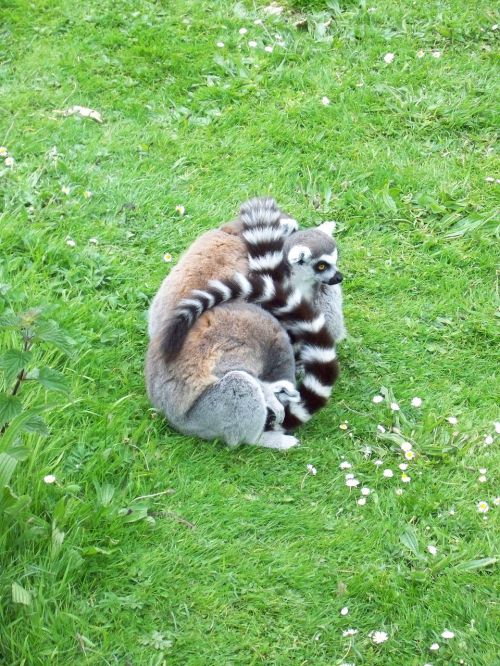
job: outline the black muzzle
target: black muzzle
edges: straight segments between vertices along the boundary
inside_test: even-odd
[[[341,283],[343,279],[343,274],[340,272],[338,270],[328,282],[329,285],[334,285],[339,284]]]

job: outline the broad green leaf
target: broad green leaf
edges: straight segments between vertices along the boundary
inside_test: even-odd
[[[12,601],[15,603],[22,604],[27,606],[31,605],[31,594],[21,586],[17,583],[13,582],[11,590],[12,590]]]
[[[9,349],[0,356],[0,369],[2,369],[4,374],[6,386],[10,386],[19,374],[21,370],[27,367],[31,360],[32,356],[31,352],[13,349]]]
[[[98,502],[103,506],[108,506],[111,502],[115,492],[115,488],[111,485],[106,483],[101,486],[97,483],[95,483],[97,498]]]
[[[18,397],[2,393],[0,396],[0,426],[2,426],[10,421],[22,412],[22,403]]]
[[[138,504],[131,507],[125,508],[119,512],[123,517],[124,523],[131,523],[139,521],[148,518],[148,508],[146,505],[142,505]]]
[[[68,391],[67,383],[65,377],[60,372],[50,368],[41,368],[38,372],[37,381],[45,387],[46,389],[51,390],[59,391],[64,393]]]
[[[500,223],[498,217],[496,219],[494,214],[489,215],[482,213],[473,213],[464,217],[460,220],[445,234],[445,238],[458,238],[482,228],[483,235],[491,235],[499,233],[499,227]]]
[[[22,520],[23,518],[22,514],[28,509],[31,503],[31,499],[30,496],[26,495],[17,496],[8,485],[0,489],[0,509],[7,515],[18,520]]]
[[[31,451],[18,440],[11,446],[6,447],[2,452],[10,456],[19,462],[27,460]]]
[[[414,555],[419,556],[419,551],[418,540],[416,532],[412,526],[408,526],[405,532],[400,536],[400,540],[402,544],[410,550]]]
[[[61,547],[65,537],[65,533],[61,531],[58,527],[54,525],[52,529],[52,555],[57,554]]]
[[[476,559],[463,562],[457,564],[455,568],[460,571],[471,571],[488,567],[493,565],[498,562],[498,558],[492,557],[488,557],[486,558]]]
[[[54,321],[41,321],[36,323],[35,329],[36,337],[39,340],[50,343],[63,352],[67,354],[71,353],[74,342]]]
[[[48,428],[43,418],[39,414],[31,413],[33,414],[28,414],[22,425],[22,430],[28,432],[34,432],[44,436],[48,436],[49,432]]]
[[[20,326],[20,318],[12,312],[4,312],[0,317],[0,328],[15,328]]]
[[[9,484],[11,478],[15,468],[17,464],[17,460],[13,457],[5,453],[0,453],[0,489]]]
[[[383,189],[385,190],[381,190],[380,195],[382,200],[384,204],[391,212],[396,213],[398,209],[397,210],[397,205],[394,199],[390,193],[388,188]]]
[[[90,546],[82,549],[81,554],[83,557],[92,557],[98,555],[104,555],[106,556],[112,554],[113,551],[105,549],[95,546]]]

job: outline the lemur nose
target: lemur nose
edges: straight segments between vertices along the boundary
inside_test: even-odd
[[[343,279],[343,274],[339,271],[337,271],[331,279],[330,278],[329,285],[333,285],[341,283]]]

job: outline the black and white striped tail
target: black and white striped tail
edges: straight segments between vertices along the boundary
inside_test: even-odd
[[[162,343],[162,352],[166,361],[172,360],[181,350],[190,330],[203,313],[217,305],[240,298],[246,299],[252,295],[257,296],[253,302],[258,302],[258,294],[267,297],[271,295],[274,283],[282,283],[288,274],[289,269],[283,251],[285,238],[298,228],[296,221],[284,215],[272,198],[255,198],[243,204],[240,210],[240,219],[243,225],[242,235],[247,247],[250,274],[252,281],[248,282],[245,276],[238,274],[231,280],[211,280],[204,290],[193,290],[189,297],[181,300],[164,328]]]

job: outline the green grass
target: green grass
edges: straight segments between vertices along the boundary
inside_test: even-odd
[[[71,355],[41,344],[33,361],[63,371],[71,390],[52,394],[25,382],[20,394],[27,404],[48,405],[49,436],[20,435],[25,451],[12,475],[11,492],[22,498],[0,518],[0,662],[7,665],[65,664],[303,664],[446,665],[492,666],[498,655],[494,557],[498,556],[498,444],[484,444],[499,417],[497,309],[498,199],[500,170],[495,146],[498,100],[494,4],[481,0],[383,1],[372,13],[366,2],[289,2],[282,16],[266,17],[263,2],[59,0],[4,0],[0,33],[0,142],[16,160],[13,169],[0,163],[0,312],[40,307],[73,338]],[[285,455],[248,447],[233,451],[176,434],[149,409],[142,380],[147,306],[167,269],[162,254],[177,256],[203,231],[231,218],[241,201],[254,194],[271,194],[305,226],[338,219],[349,339],[341,348],[342,375],[329,406],[300,431],[302,447]],[[409,465],[410,484],[401,483],[398,465],[404,460],[398,440],[376,430],[397,425],[418,455]],[[54,113],[75,103],[101,111],[104,123]],[[370,494],[360,507],[360,489],[347,489],[340,463],[344,458]],[[0,330],[1,353],[14,344],[13,332]],[[29,593],[22,604],[12,598],[13,582]],[[387,631],[388,641],[375,646],[368,633]],[[383,386],[389,391],[382,405],[371,401]],[[485,517],[476,510],[480,499],[491,505]],[[424,400],[419,410],[409,404],[416,394]],[[456,633],[451,641],[440,638],[444,628]],[[391,398],[401,404],[399,414],[389,410]],[[310,29],[293,27],[305,15]],[[42,481],[47,473],[57,476],[55,485]],[[174,211],[177,203],[187,207],[183,218]],[[306,464],[316,465],[317,476],[307,475]],[[488,470],[485,484],[478,481],[482,466]],[[348,627],[359,630],[354,637],[342,637]],[[391,65],[382,60],[387,52],[396,54]],[[383,468],[394,469],[393,479],[382,476]]]

